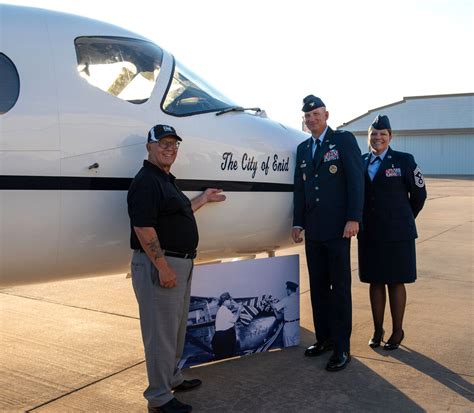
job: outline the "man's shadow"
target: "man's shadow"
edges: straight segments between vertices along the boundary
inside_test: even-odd
[[[389,355],[400,362],[409,366],[430,377],[471,402],[474,402],[474,386],[457,373],[451,370],[432,359],[406,346],[400,346],[397,350],[388,352],[376,350],[378,353],[387,356]]]

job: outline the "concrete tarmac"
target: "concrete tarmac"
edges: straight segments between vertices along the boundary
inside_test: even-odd
[[[349,411],[372,412],[474,412],[473,305],[473,214],[474,188],[472,178],[427,178],[429,198],[417,221],[419,236],[417,241],[418,281],[407,286],[408,298],[404,324],[405,338],[399,350],[388,352],[381,349],[372,350],[367,344],[373,330],[367,286],[358,281],[356,243],[352,245],[353,294],[353,330],[351,343],[352,361],[346,370],[331,374],[323,370],[330,353],[311,359],[303,357],[304,349],[315,341],[311,313],[308,279],[303,247],[299,246],[279,252],[278,255],[300,254],[301,344],[297,347],[199,366],[185,371],[187,377],[200,377],[204,385],[195,391],[180,394],[179,399],[192,405],[195,412],[344,412]],[[147,381],[137,308],[130,281],[122,275],[0,289],[1,329],[0,376],[0,411],[65,412],[146,412],[146,403],[142,396]],[[385,329],[388,338],[391,331],[390,316],[387,302]]]

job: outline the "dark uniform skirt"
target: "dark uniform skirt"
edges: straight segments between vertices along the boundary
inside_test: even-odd
[[[400,241],[390,242],[366,240],[358,240],[359,275],[360,281],[367,283],[382,283],[386,284],[399,283],[413,283],[416,279],[416,263],[415,240]]]
[[[216,359],[220,359],[230,357],[234,355],[236,350],[236,334],[235,327],[224,330],[216,331],[212,340],[212,346]]]

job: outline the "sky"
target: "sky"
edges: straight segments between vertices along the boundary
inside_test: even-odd
[[[292,281],[298,284],[298,274],[299,260],[297,255],[291,255],[289,256],[279,257],[268,259],[247,260],[217,265],[210,264],[196,267],[193,273],[193,283],[191,293],[193,295],[203,297],[219,297],[221,293],[228,291],[233,298],[252,297],[268,294],[276,298],[280,299],[286,296],[286,281]]]
[[[336,127],[375,108],[399,101],[408,96],[431,95],[474,92],[474,55],[471,48],[474,35],[474,0],[328,0],[240,0],[236,2],[212,0],[151,1],[51,0],[7,0],[2,3],[39,7],[85,16],[117,25],[146,37],[174,55],[178,60],[239,105],[264,109],[269,117],[295,128],[301,128],[301,109],[303,96],[314,94],[324,101],[330,114],[329,125]]]

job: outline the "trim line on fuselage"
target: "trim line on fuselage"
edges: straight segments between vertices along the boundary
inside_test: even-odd
[[[133,178],[90,177],[67,177],[45,176],[1,175],[0,175],[0,190],[82,190],[105,191],[127,191]],[[184,191],[202,191],[208,188],[218,188],[228,192],[293,192],[293,184],[241,181],[206,180],[190,179],[177,179],[176,182],[180,189]]]

